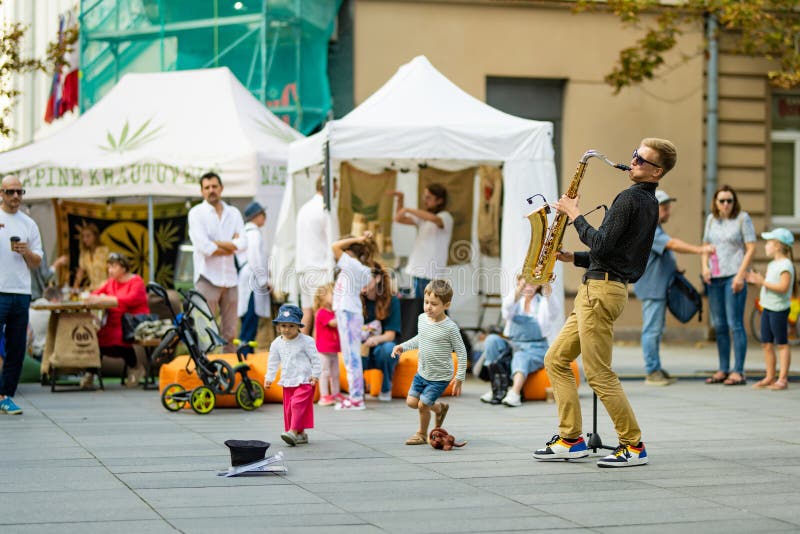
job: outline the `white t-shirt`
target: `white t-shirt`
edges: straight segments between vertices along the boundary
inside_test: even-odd
[[[215,208],[205,200],[191,209],[188,214],[188,227],[189,237],[193,246],[193,261],[194,267],[193,280],[195,284],[201,275],[214,285],[218,287],[234,287],[238,285],[238,275],[235,265],[233,255],[211,256],[218,248],[214,241],[233,241],[236,234],[241,237],[235,241],[239,252],[243,252],[247,242],[242,239],[244,223],[239,210],[223,202],[223,211],[221,217],[217,215]]]
[[[786,258],[770,261],[767,267],[765,278],[765,282],[776,283],[780,283],[781,276],[783,272],[788,272],[791,277],[791,282],[786,292],[780,293],[770,290],[763,286],[761,288],[759,299],[761,305],[766,309],[773,311],[782,311],[790,308],[791,302],[792,290],[795,280],[795,276],[794,267],[791,260]]]
[[[347,311],[359,314],[363,312],[361,297],[361,290],[370,283],[370,269],[359,261],[345,252],[340,257],[337,264],[340,270],[339,274],[335,282],[333,294],[333,311]]]
[[[41,237],[38,227],[33,219],[20,211],[10,215],[0,207],[0,267],[0,292],[31,295],[31,278],[30,271],[22,255],[11,250],[10,237],[15,236],[20,237],[21,242],[27,242],[29,250],[40,257],[43,256]]]
[[[336,233],[336,222],[330,213],[325,211],[322,195],[316,194],[298,210],[296,222],[296,249],[295,268],[298,273],[314,270],[330,271],[335,263],[331,247]]]
[[[446,211],[441,211],[436,214],[443,221],[443,228],[439,228],[434,222],[421,219],[412,215],[408,216],[414,219],[417,227],[417,236],[406,267],[406,273],[417,278],[436,279],[447,266],[449,249],[454,223],[452,215]]]

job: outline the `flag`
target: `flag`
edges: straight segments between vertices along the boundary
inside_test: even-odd
[[[61,92],[61,74],[60,69],[57,69],[53,76],[50,95],[47,104],[44,119],[45,122],[50,123],[61,116],[60,110]],[[60,15],[59,20],[58,41],[60,46],[63,42],[63,38],[65,19],[64,15]]]

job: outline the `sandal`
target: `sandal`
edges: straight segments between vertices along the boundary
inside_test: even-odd
[[[418,432],[405,441],[405,445],[423,445],[427,444],[427,437],[423,434]]]
[[[715,384],[722,383],[728,378],[728,373],[719,371],[713,375],[705,380],[705,384]]]
[[[784,390],[788,388],[788,384],[787,380],[783,380],[779,379],[772,384],[766,387],[769,389],[772,390]]]
[[[728,386],[739,385],[745,385],[746,381],[745,377],[737,373],[732,373],[728,377],[722,384]],[[734,374],[738,374],[738,378],[733,377]]]
[[[765,378],[752,385],[753,390],[754,389],[762,389],[767,388],[771,386],[775,383],[775,379],[769,379]]]

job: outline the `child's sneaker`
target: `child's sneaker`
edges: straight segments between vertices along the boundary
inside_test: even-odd
[[[390,402],[392,399],[392,394],[391,390],[386,392],[380,392],[378,396],[378,400],[384,402]]]
[[[587,457],[589,454],[588,448],[582,436],[574,440],[566,440],[558,435],[554,435],[551,440],[547,442],[545,448],[536,450],[533,455],[535,459],[539,460],[574,459]]]
[[[644,445],[641,441],[637,446],[627,445],[620,444],[613,453],[599,460],[598,467],[627,467],[647,464],[648,460],[646,450]]]
[[[292,447],[299,443],[300,436],[291,431],[287,431],[281,434],[281,439],[287,444]]]
[[[18,415],[23,413],[23,410],[15,403],[11,397],[7,396],[0,402],[0,413],[4,413],[10,415]]]
[[[355,400],[350,398],[346,398],[339,403],[334,406],[334,410],[341,411],[350,411],[365,410],[366,408],[364,401]]]
[[[334,396],[330,395],[323,395],[325,396],[321,396],[318,402],[319,407],[320,406],[330,406],[335,404],[336,402]]]
[[[308,437],[307,433],[303,432],[295,435],[295,442],[297,445],[304,444],[308,444]]]
[[[335,394],[334,393],[333,398],[335,403],[339,403],[349,397],[347,397],[340,392]]]

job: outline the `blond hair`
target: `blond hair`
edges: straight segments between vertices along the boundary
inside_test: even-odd
[[[662,176],[674,168],[677,160],[677,150],[674,144],[670,140],[655,138],[644,138],[640,143],[658,152],[659,156],[659,162],[664,172],[663,172]]]
[[[320,287],[316,290],[313,301],[313,308],[315,313],[322,308],[322,301],[324,296],[328,293],[333,293],[334,283],[331,282]]]
[[[425,288],[424,293],[426,296],[432,294],[436,296],[441,300],[443,304],[447,304],[451,302],[453,295],[453,290],[451,284],[446,280],[437,279],[429,282]]]

